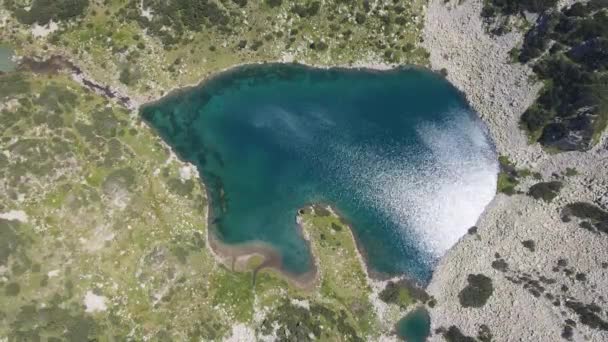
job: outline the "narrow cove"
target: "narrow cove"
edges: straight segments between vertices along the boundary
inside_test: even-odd
[[[436,261],[473,225],[495,192],[497,165],[494,149],[483,125],[458,91],[440,76],[424,70],[408,68],[383,71],[340,69],[318,69],[292,64],[265,64],[239,67],[221,74],[195,87],[181,90],[142,108],[141,115],[182,158],[197,167],[210,197],[210,228],[219,240],[229,245],[258,243],[272,248],[279,255],[281,268],[290,273],[301,274],[311,269],[312,261],[307,245],[297,229],[295,218],[299,209],[309,204],[320,203],[331,205],[351,224],[371,268],[375,271],[392,275],[404,274],[423,283],[429,279]]]

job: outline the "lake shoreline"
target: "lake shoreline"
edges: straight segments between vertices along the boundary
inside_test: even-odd
[[[211,212],[211,204],[206,184],[194,165],[176,155],[177,159],[193,168],[195,173],[195,177],[200,180],[205,192],[208,203],[205,207],[205,214],[207,222],[206,235],[207,243],[217,262],[234,271],[241,272],[253,271],[255,280],[255,274],[260,271],[266,269],[272,270],[291,284],[304,291],[312,291],[320,284],[321,276],[320,271],[319,258],[312,246],[312,241],[302,222],[301,218],[305,211],[310,210],[314,212],[316,207],[320,207],[329,211],[331,215],[339,219],[342,224],[346,227],[355,245],[355,253],[366,276],[368,284],[373,285],[377,290],[383,288],[388,281],[404,281],[417,288],[424,288],[419,281],[411,278],[404,274],[400,275],[391,275],[379,272],[372,268],[366,256],[365,250],[350,223],[335,207],[327,203],[309,203],[300,208],[295,216],[295,228],[306,244],[311,261],[311,269],[301,274],[295,274],[283,268],[281,260],[282,257],[275,247],[270,244],[259,240],[233,244],[222,241],[213,226],[213,216]],[[248,266],[248,261],[257,256],[263,259],[261,263],[252,270]],[[164,146],[171,148],[163,141]],[[153,130],[155,129],[148,125]]]
[[[208,75],[193,83],[173,87],[166,91],[161,95],[151,95],[139,98],[130,98],[133,103],[137,104],[136,109],[156,104],[166,99],[202,86],[215,79],[238,71],[244,68],[260,66],[285,65],[290,65],[310,69],[324,70],[351,71],[356,72],[356,71],[385,73],[396,72],[403,70],[423,70],[431,73],[439,77],[445,78],[440,70],[430,69],[423,65],[404,64],[372,63],[364,63],[348,65],[348,64],[343,65],[339,64],[335,65],[313,64],[299,61],[295,62],[286,62],[278,60],[267,60],[269,61],[249,62],[239,63],[210,73]],[[466,100],[466,94],[459,89],[456,89],[462,97]]]
[[[216,93],[212,92],[207,93],[198,88],[207,86],[213,89],[224,87],[227,84],[236,86],[241,83],[234,81],[233,76],[242,72],[248,75],[256,70],[260,70],[262,79],[272,79],[281,78],[285,70],[295,69],[304,72],[309,72],[308,68],[317,74],[326,76],[319,76],[323,79],[333,79],[343,71],[353,71],[353,75],[361,74],[377,80],[373,82],[383,82],[381,76],[386,75],[396,82],[410,84],[400,77],[410,77],[407,75],[417,75],[424,72],[422,80],[432,80],[431,84],[441,84],[441,89],[447,89],[446,102],[448,97],[454,106],[461,105],[460,101],[464,100],[462,93],[458,92],[445,81],[443,77],[436,73],[431,74],[426,71],[414,71],[412,67],[405,67],[393,69],[386,74],[382,73],[366,72],[362,72],[351,69],[337,68],[331,69],[336,71],[326,72],[319,69],[303,65],[282,64],[269,64],[260,67],[259,64],[249,64],[243,67],[236,67],[225,73],[219,74],[215,76],[217,78],[210,78],[197,84],[196,88],[181,88],[169,94],[157,101],[142,106],[142,110],[144,121],[150,126],[155,126],[155,122],[161,122],[170,118],[175,113],[171,109],[182,96],[194,99],[201,99],[205,104],[209,96]],[[369,275],[375,279],[381,281],[385,281],[393,278],[399,274],[405,278],[417,278],[416,284],[427,282],[430,278],[431,269],[436,259],[433,257],[433,263],[429,262],[426,257],[418,257],[418,255],[407,255],[406,259],[402,259],[395,262],[393,257],[405,255],[399,252],[392,253],[384,252],[378,252],[383,249],[369,250],[372,256],[377,255],[373,253],[384,253],[387,267],[383,268],[379,266],[378,269],[385,270],[390,272],[395,269],[392,265],[400,265],[409,271],[406,275],[400,273],[381,274],[370,266],[365,248],[362,248],[357,232],[361,232],[365,238],[365,226],[360,227],[356,227],[361,229],[354,232],[353,238],[358,248],[358,252],[361,257]],[[224,260],[223,263],[232,267],[236,260],[242,260],[238,263],[243,264],[247,258],[250,258],[249,254],[256,254],[259,256],[264,256],[268,265],[280,271],[289,278],[300,279],[283,268],[278,262],[276,257],[267,244],[261,244],[257,241],[250,244],[245,244],[239,243],[236,247],[230,243],[222,244],[221,248],[223,252],[217,252],[221,259],[228,259],[228,261]],[[191,153],[187,151],[196,151],[196,148],[183,149],[178,147],[176,153],[184,153],[181,159],[192,163],[195,165],[204,165],[197,156],[201,153],[195,152]],[[213,194],[219,194],[222,190],[215,186],[215,178],[210,179],[206,179],[207,174],[204,166],[198,170],[203,173],[199,175],[203,184],[210,184],[214,186],[211,190]],[[173,144],[169,127],[179,127],[170,125],[168,120],[167,125],[159,124],[158,128],[161,132],[157,131],[157,135],[164,136],[169,144]],[[210,239],[217,242],[211,245],[219,246],[217,241],[226,242],[221,240],[221,233],[219,237],[214,233],[213,226],[214,215],[210,212],[208,222]],[[474,224],[475,217],[468,220],[466,224],[458,226],[462,232],[467,230],[470,225]],[[301,272],[304,265],[304,256],[301,252],[300,255],[302,263],[289,268]],[[212,199],[219,202],[212,203],[211,210],[217,210],[221,200],[216,198],[223,196],[218,195]],[[404,90],[409,94],[416,97],[414,89],[410,86]],[[410,268],[406,265],[416,264],[423,263],[427,266],[417,268]],[[463,107],[468,114],[470,107],[467,103],[462,103]],[[485,188],[489,190],[482,192],[485,194],[489,192],[492,197],[495,189]],[[333,206],[333,211],[335,215],[344,218],[345,216],[340,214]],[[420,79],[416,77],[410,78],[405,78],[415,83]],[[291,208],[296,208],[300,206],[300,200]],[[288,220],[291,221],[291,216],[281,221],[282,224]],[[301,227],[297,227],[298,232],[302,237]],[[397,101],[397,108],[401,106],[402,101]],[[191,119],[189,115],[184,115],[189,119],[184,119],[189,122]],[[417,235],[412,235],[409,239],[416,239]],[[310,283],[310,277],[305,277],[307,283]],[[471,117],[474,117],[478,120],[477,116],[470,112]],[[328,203],[319,203],[326,207]],[[230,239],[233,241],[242,241],[238,239]],[[347,223],[351,229],[353,224]],[[253,253],[256,248],[258,249],[257,253]],[[242,68],[253,68],[243,70]],[[204,141],[200,139],[193,141]],[[288,251],[284,253],[291,255]],[[185,100],[188,103],[192,100]],[[220,171],[215,170],[214,174]],[[236,226],[235,231],[240,227]],[[255,239],[255,236],[248,236]],[[277,66],[277,70],[272,68]],[[279,244],[275,247],[283,246]],[[240,247],[243,251],[238,251]],[[410,261],[406,260],[411,257]],[[466,115],[467,119],[470,115]],[[241,226],[243,221],[239,223]],[[303,285],[299,287],[307,287]],[[202,142],[197,143],[202,145]],[[290,228],[289,233],[292,233]],[[384,236],[389,236],[385,233]],[[367,240],[362,241],[367,243]],[[376,259],[371,260],[376,262]],[[415,84],[414,87],[419,86]],[[203,104],[196,104],[200,106]],[[380,263],[377,265],[384,265]],[[406,69],[412,69],[411,71]]]
[[[356,63],[349,65],[320,65],[297,62],[269,61],[237,64],[211,73],[195,83],[173,88],[159,96],[148,96],[144,98],[132,97],[109,85],[100,84],[87,75],[75,62],[60,55],[54,55],[46,59],[42,59],[34,57],[22,57],[19,66],[19,70],[27,70],[37,73],[56,72],[63,71],[68,73],[72,78],[85,87],[137,113],[143,108],[203,85],[216,77],[248,67],[277,64],[288,65],[292,64],[306,68],[327,70],[332,69],[352,71],[389,72],[411,69],[421,69],[432,73],[438,77],[446,77],[438,70],[429,69],[424,66],[380,63]],[[271,269],[300,289],[309,290],[313,289],[319,283],[318,259],[312,252],[311,243],[304,229],[298,221],[299,215],[295,216],[297,232],[303,236],[311,253],[312,269],[304,274],[294,274],[284,269],[281,265],[279,253],[269,244],[259,241],[254,241],[236,244],[225,243],[212,231],[210,219],[211,215],[207,212],[208,227],[207,232],[207,244],[212,247],[213,254],[217,261],[230,269],[246,271],[247,261],[256,256],[262,257],[264,261],[254,272],[264,269]],[[423,286],[419,280],[415,280],[405,274],[395,275],[385,274],[374,270],[367,259],[365,251],[352,227],[352,223],[346,221],[334,207],[326,203],[309,203],[302,208],[307,208],[319,205],[329,208],[332,214],[339,218],[348,228],[356,247],[356,252],[370,284],[375,284],[375,288],[382,289],[388,281],[405,281],[417,287],[426,287],[427,283]],[[180,161],[193,167],[196,172],[196,176],[207,192],[206,184],[194,166],[189,162],[181,158],[162,138],[156,130],[145,120],[140,120],[159,137],[159,141]],[[470,105],[466,93],[456,88],[460,96]],[[209,211],[210,205],[206,205],[206,210]]]
[[[258,241],[234,244],[223,241],[214,230],[213,226],[214,216],[212,212],[208,212],[208,243],[213,248],[216,258],[229,269],[246,270],[247,261],[259,256],[264,259],[262,269],[272,269],[276,271],[299,288],[311,289],[322,275],[315,274],[319,267],[304,274],[294,274],[282,267],[279,256],[271,245]],[[413,279],[412,274],[387,274],[379,272],[371,267],[365,250],[351,222],[347,222],[342,214],[333,206],[327,203],[307,203],[303,208],[307,208],[319,205],[329,209],[335,217],[340,217],[342,222],[349,227],[349,232],[357,248],[357,255],[369,278],[376,282],[386,282],[401,279],[418,287],[424,287],[430,278],[426,274],[419,279]],[[148,106],[161,105],[164,100],[172,104],[172,100],[187,92],[192,91],[193,87],[181,87],[167,94],[159,100],[145,104],[141,108]],[[310,260],[312,265],[317,265],[318,257],[314,255],[314,250],[310,248],[310,241],[306,235],[306,231],[298,221],[298,215],[294,215],[297,235],[303,236],[308,246],[308,251],[313,253]],[[220,77],[230,78],[232,72],[239,72],[244,67],[252,67],[256,68],[261,64],[249,64],[244,66],[231,68],[227,76],[225,72],[216,74],[214,77]],[[194,85],[195,90],[199,87],[206,85],[213,87],[214,78],[210,77]],[[397,76],[402,69],[413,69],[413,67],[406,66],[379,72],[395,72]],[[434,72],[430,77],[438,81],[445,82],[442,76]],[[211,184],[199,171],[198,177],[204,185]],[[150,121],[142,120],[151,128],[156,131],[157,135],[162,136],[153,126]],[[183,162],[196,163],[196,159],[180,158]],[[296,65],[300,68],[320,69],[304,65]],[[213,210],[213,202],[207,205],[207,210]],[[350,71],[354,69],[340,68],[334,68],[338,71],[346,70]],[[459,91],[455,96],[459,97],[463,95]],[[286,65],[292,67],[290,64],[278,63],[278,65]],[[275,64],[266,64],[270,68]],[[211,198],[208,193],[207,197],[210,202]]]

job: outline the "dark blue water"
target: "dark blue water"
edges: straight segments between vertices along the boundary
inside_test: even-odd
[[[408,69],[385,72],[337,69],[314,69],[296,65],[271,64],[241,67],[213,78],[200,86],[180,91],[142,109],[143,118],[155,128],[180,156],[198,167],[210,195],[213,226],[224,241],[231,243],[261,241],[269,243],[282,254],[284,268],[295,273],[305,272],[311,265],[310,252],[296,228],[295,217],[298,209],[312,202],[329,203],[351,222],[372,267],[377,271],[393,274],[404,273],[424,281],[429,279],[435,260],[470,227],[494,194],[496,171],[495,155],[481,124],[458,92],[440,76],[421,70]]]
[[[398,322],[396,327],[398,336],[408,342],[425,342],[430,334],[430,316],[426,309],[422,308],[418,308],[408,314]]]

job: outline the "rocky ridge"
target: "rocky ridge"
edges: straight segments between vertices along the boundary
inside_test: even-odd
[[[429,293],[437,299],[437,304],[431,311],[433,340],[456,340],[535,341],[584,340],[601,341],[607,339],[608,255],[605,248],[608,235],[593,230],[581,229],[577,220],[566,221],[563,209],[569,203],[581,202],[592,203],[599,209],[607,204],[608,156],[606,133],[594,148],[587,152],[574,152],[550,154],[542,150],[538,144],[529,144],[524,132],[519,127],[520,114],[534,101],[540,86],[530,81],[531,71],[527,66],[509,63],[509,51],[521,43],[524,34],[516,30],[501,36],[492,36],[487,33],[480,15],[484,1],[447,2],[435,0],[430,2],[427,13],[423,44],[431,53],[430,59],[433,69],[447,69],[447,78],[463,92],[488,126],[499,154],[507,156],[517,165],[535,171],[543,181],[559,181],[564,185],[555,199],[547,202],[524,195],[526,190],[538,180],[524,178],[513,196],[499,194],[489,205],[473,230],[451,249],[438,265],[428,289]],[[470,283],[478,274],[489,278],[489,291],[482,291],[482,285]]]

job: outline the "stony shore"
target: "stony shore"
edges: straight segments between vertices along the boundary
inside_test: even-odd
[[[423,43],[431,55],[431,65],[435,70],[445,69],[449,80],[463,92],[488,126],[499,154],[508,156],[516,165],[541,174],[544,181],[559,180],[565,185],[557,197],[549,203],[521,194],[510,196],[498,194],[479,219],[476,233],[465,236],[442,259],[427,290],[437,299],[437,305],[431,310],[433,335],[431,340],[443,340],[442,335],[454,325],[464,336],[479,337],[489,330],[495,341],[557,341],[569,336],[570,340],[608,340],[608,332],[590,323],[576,306],[596,304],[601,309],[596,313],[599,320],[607,321],[605,309],[608,305],[607,236],[582,229],[575,222],[563,223],[560,214],[565,204],[580,201],[605,205],[608,201],[608,154],[606,133],[591,151],[550,154],[542,150],[538,144],[530,144],[524,132],[518,127],[519,117],[534,100],[541,85],[530,82],[531,70],[526,66],[509,63],[509,51],[522,41],[523,33],[515,31],[499,37],[492,37],[486,33],[480,14],[483,0],[453,1],[431,0],[427,12]],[[463,306],[459,297],[471,274],[482,274],[490,278],[493,292],[482,306]],[[524,179],[518,189],[524,193],[536,180]],[[565,176],[567,168],[577,169],[578,173],[571,177]],[[526,248],[522,241],[533,241],[535,248]]]

